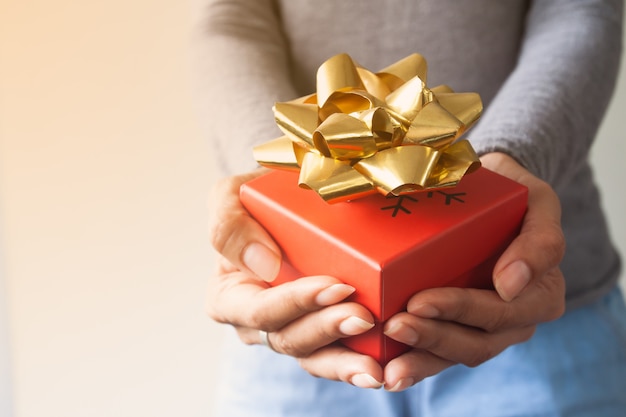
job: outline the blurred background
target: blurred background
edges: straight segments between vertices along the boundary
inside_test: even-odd
[[[191,33],[197,6],[194,1],[128,0],[0,0],[0,417],[208,416],[213,390],[220,378],[216,371],[221,328],[205,317],[203,309],[205,282],[212,269],[211,251],[206,236],[206,195],[215,178],[211,154],[195,107],[192,80]],[[623,130],[623,118],[626,113],[626,71],[622,68],[619,88],[593,154],[614,237],[623,254],[626,247],[626,193],[622,184],[626,174],[626,134]]]

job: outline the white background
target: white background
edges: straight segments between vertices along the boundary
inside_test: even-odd
[[[203,302],[206,278],[211,272],[211,252],[206,236],[206,194],[215,179],[208,141],[202,137],[191,89],[190,38],[192,7],[186,2],[135,0],[0,0],[0,273],[0,417],[9,416],[11,405],[17,417],[164,416],[208,416],[214,386],[220,380],[215,370],[221,329],[204,317]],[[626,134],[623,130],[626,101],[626,71],[622,70],[621,82],[593,155],[615,239],[624,253],[626,246],[626,195],[623,184],[626,173]]]

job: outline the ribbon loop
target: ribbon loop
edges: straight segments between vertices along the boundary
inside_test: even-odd
[[[345,161],[350,161],[356,158],[365,158],[374,154],[377,150],[376,142],[371,127],[364,121],[348,114],[340,113],[335,113],[325,120],[314,133],[314,143],[318,144],[318,149],[328,150],[329,155],[333,158]],[[327,155],[325,151],[321,153]]]
[[[468,173],[480,166],[479,159],[467,140],[458,140],[478,119],[482,111],[482,103],[477,93],[456,93],[446,84],[429,89],[426,84],[427,62],[420,54],[413,54],[375,73],[358,65],[346,54],[340,54],[324,62],[317,71],[317,93],[274,105],[275,119],[284,136],[254,148],[254,156],[261,165],[281,169],[300,170],[299,186],[314,190],[327,202],[347,201],[377,192],[397,195],[419,191],[454,186]]]

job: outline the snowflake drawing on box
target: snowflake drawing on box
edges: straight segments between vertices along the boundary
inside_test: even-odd
[[[405,205],[410,202],[418,203],[420,201],[410,195],[402,195],[400,196],[391,196],[386,198],[395,200],[394,204],[387,206],[381,207],[381,210],[391,210],[391,216],[396,217],[400,211],[404,212],[406,214],[412,214],[411,210]],[[461,197],[465,196],[466,192],[450,193],[440,190],[438,191],[430,191],[426,193],[426,197],[430,199],[435,197],[435,195],[441,195],[445,197],[443,201],[445,205],[450,205],[454,202],[461,203],[466,203]]]
[[[456,201],[460,203],[465,203],[465,201],[459,197],[464,196],[467,194],[465,192],[455,193],[448,193],[438,190],[440,191],[435,191],[439,194],[445,196],[445,205],[450,205],[452,201]],[[427,196],[428,198],[432,198],[435,192],[430,191]]]
[[[417,203],[418,200],[408,195],[403,195],[396,197],[397,196],[386,197],[390,199],[396,199],[395,204],[388,206],[382,207],[381,210],[393,210],[392,217],[396,217],[399,211],[401,210],[407,214],[411,214],[411,211],[403,205],[404,200],[409,200]]]

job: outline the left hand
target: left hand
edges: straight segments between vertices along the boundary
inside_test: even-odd
[[[407,310],[390,318],[385,325],[385,332],[389,337],[411,346],[412,350],[389,362],[384,370],[385,385],[389,391],[401,391],[429,376],[436,374],[450,366],[460,363],[473,368],[495,356],[511,345],[528,340],[533,334],[537,324],[556,319],[565,312],[565,283],[559,265],[565,250],[565,242],[560,224],[560,204],[556,194],[549,185],[532,175],[509,156],[497,152],[481,157],[483,166],[527,186],[529,190],[528,208],[520,233],[498,260],[493,272],[493,280],[496,291],[458,288],[433,288],[415,294],[408,303]]]
[[[233,326],[241,340],[248,344],[266,343],[277,352],[297,358],[302,368],[314,376],[347,382],[362,388],[381,388],[383,369],[372,357],[357,353],[335,342],[342,338],[363,333],[374,327],[374,319],[371,313],[361,305],[346,300],[355,289],[330,276],[308,276],[272,287],[266,282],[275,279],[282,261],[280,249],[261,225],[254,220],[241,204],[239,191],[242,184],[263,174],[264,170],[257,170],[252,172],[223,179],[217,185],[210,201],[213,206],[210,233],[211,241],[217,252],[217,272],[210,277],[207,296],[207,313],[215,321]],[[265,341],[261,337],[260,330],[265,332]]]

